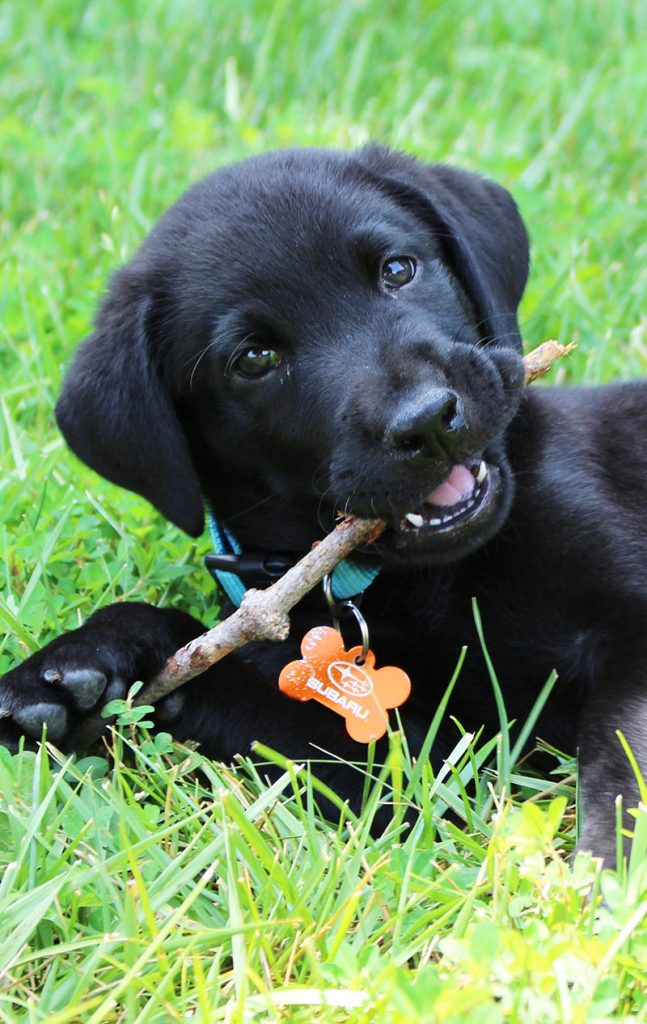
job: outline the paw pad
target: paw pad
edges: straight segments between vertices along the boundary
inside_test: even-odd
[[[40,739],[44,725],[47,730],[47,739],[55,743],[63,739],[67,731],[68,721],[68,715],[66,709],[60,705],[41,702],[25,708],[17,709],[12,716],[17,725],[27,733],[35,738]]]
[[[95,705],[105,690],[107,681],[105,674],[99,670],[93,669],[72,669],[61,672],[51,669],[43,673],[43,678],[48,682],[62,686],[70,693],[80,710],[87,710]]]

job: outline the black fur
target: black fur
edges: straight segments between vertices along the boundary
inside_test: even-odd
[[[476,597],[510,717],[522,723],[552,668],[560,677],[536,733],[567,752],[579,749],[585,817],[581,846],[614,859],[614,797],[622,792],[627,807],[637,804],[637,785],[614,732],[622,728],[644,772],[647,768],[647,532],[644,509],[647,493],[647,385],[639,383],[592,389],[523,389],[517,314],[529,267],[526,234],[513,201],[503,188],[472,175],[371,146],[352,155],[319,150],[287,151],[258,157],[217,173],[191,188],[159,222],[129,265],[116,274],[98,316],[95,333],[78,349],[56,411],[61,428],[74,452],[106,477],[145,496],[167,517],[193,536],[201,533],[205,500],[249,551],[302,553],[333,524],[336,509],[385,518],[391,529],[363,558],[384,567],[362,600],[379,664],[398,664],[411,674],[414,693],[401,712],[411,747],[420,745],[464,643],[470,648],[450,709],[467,728],[497,729],[497,715],[473,621],[470,599]],[[183,613],[130,603],[104,608],[77,631],[59,638],[7,675],[0,693],[0,738],[11,744],[22,733],[38,737],[43,720],[61,745],[81,718],[136,678],[150,678],[175,648],[203,628]],[[277,691],[278,670],[293,657],[305,628],[327,621],[318,593],[295,612],[291,639],[282,645],[253,645],[196,679],[168,711],[178,738],[195,738],[214,757],[229,758],[258,739],[300,760],[319,747],[357,761],[364,751],[346,737],[341,718],[313,703],[295,703]],[[476,467],[483,457],[490,469],[480,509],[445,529],[411,530],[401,524],[457,466]],[[283,361],[257,381],[243,378],[237,358],[248,348],[276,351]],[[388,288],[381,275],[384,261],[406,255],[416,260],[415,277],[401,288]],[[357,805],[362,777],[334,763],[321,770],[330,784]],[[449,717],[433,753],[439,761],[458,737]]]

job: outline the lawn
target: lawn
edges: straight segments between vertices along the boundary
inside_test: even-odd
[[[0,671],[111,600],[134,598],[184,607],[209,623],[218,617],[218,595],[201,566],[208,538],[194,542],[161,520],[142,500],[99,480],[70,456],[56,430],[52,412],[63,370],[90,323],[107,277],[135,248],[155,219],[192,181],[225,162],[285,144],[353,147],[371,138],[487,174],[511,189],[531,230],[533,268],[520,319],[528,348],[549,337],[578,341],[578,352],[551,377],[589,384],[644,375],[647,370],[645,166],[647,6],[635,0],[481,0],[304,1],[44,0],[0,2],[0,220],[1,510]],[[575,765],[557,752],[550,780],[536,780],[516,761],[505,732],[494,746],[465,736],[443,774],[435,779],[394,734],[389,764],[366,783],[366,813],[333,829],[316,813],[317,769],[284,763],[280,780],[269,787],[250,765],[222,766],[135,727],[127,710],[109,755],[76,759],[0,751],[0,1021],[94,1024],[194,1021],[395,1022],[590,1022],[647,1020],[647,814],[637,820],[633,858],[624,872],[600,872],[590,858],[566,859],[576,839]],[[392,797],[421,807],[418,826],[406,832],[396,816],[386,835],[372,840],[368,826],[378,804]],[[439,819],[448,804],[466,821],[464,830]]]

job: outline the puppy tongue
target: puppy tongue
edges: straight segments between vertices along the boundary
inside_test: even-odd
[[[468,468],[463,465],[453,466],[447,479],[425,498],[425,504],[446,507],[454,505],[466,500],[472,493],[475,487],[475,478]]]

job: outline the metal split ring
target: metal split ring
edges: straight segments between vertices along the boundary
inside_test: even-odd
[[[344,613],[350,612],[354,617],[360,629],[362,645],[362,662],[366,660],[369,649],[369,632],[367,623],[359,608],[349,598],[340,601],[335,599],[332,588],[332,577],[329,573],[323,580],[323,589],[325,598],[336,630],[342,635],[340,621]]]

